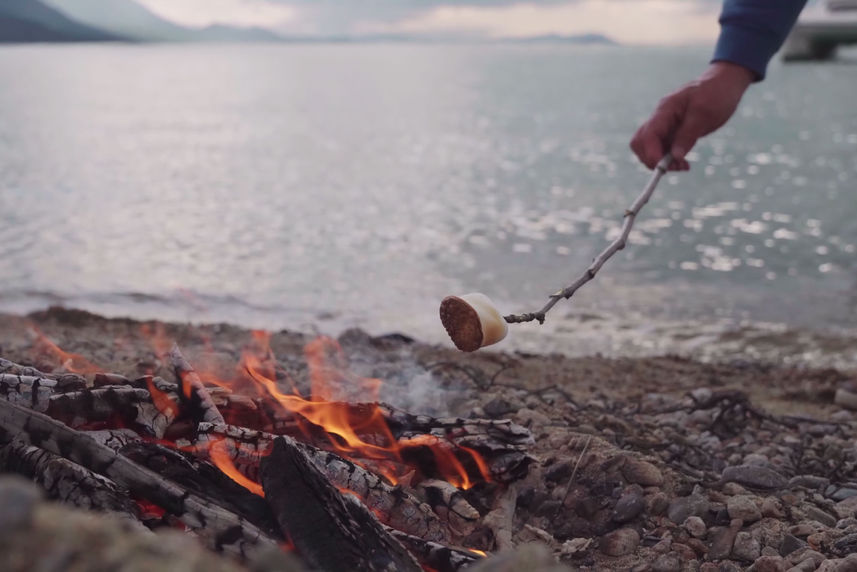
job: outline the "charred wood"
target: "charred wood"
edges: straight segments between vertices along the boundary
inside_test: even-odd
[[[391,535],[404,545],[424,566],[437,572],[457,572],[483,559],[483,557],[469,550],[451,547],[435,542],[427,541],[394,529],[388,529]]]
[[[198,495],[190,493],[177,484],[119,454],[89,437],[45,415],[0,399],[0,440],[8,440],[15,436],[35,446],[61,456],[105,477],[126,488],[136,497],[144,499],[159,506],[191,528],[214,549],[245,558],[275,544],[275,540],[246,520]]]
[[[128,491],[110,480],[80,465],[55,454],[17,439],[14,439],[0,446],[0,470],[14,472],[31,479],[41,486],[50,498],[58,500],[86,509],[117,513],[136,518],[136,506],[128,495]]]
[[[279,437],[274,440],[271,453],[261,461],[261,477],[266,499],[273,509],[280,524],[304,559],[311,567],[332,572],[347,570],[420,572],[421,568],[414,558],[398,541],[394,539],[364,506],[348,495],[341,495],[294,441],[286,437]]]
[[[168,426],[174,421],[176,411],[163,407],[158,407],[153,401],[154,397],[150,391],[129,386],[108,386],[95,389],[85,389],[80,391],[52,395],[48,401],[48,406],[45,412],[53,418],[61,421],[73,428],[103,424],[110,426],[124,425],[139,429],[142,433],[159,438],[163,437]]]
[[[282,539],[282,535],[273,514],[264,499],[252,493],[210,464],[185,453],[154,443],[136,442],[121,448],[120,453],[141,465],[178,484],[187,490],[201,497],[206,498],[252,523],[272,537]]]
[[[168,356],[180,386],[179,396],[182,401],[190,410],[191,417],[198,423],[203,422],[224,424],[225,421],[199,376],[182,354],[177,344],[174,344]]]
[[[57,381],[57,391],[72,391],[86,387],[86,379],[82,376],[72,373],[65,373],[55,374],[43,372],[33,367],[20,365],[0,357],[0,374],[7,374],[52,379]]]
[[[0,396],[9,401],[34,410],[42,412],[47,410],[50,398],[56,393],[57,381],[46,377],[6,373],[0,375]]]
[[[326,477],[337,487],[352,492],[387,525],[424,539],[445,542],[454,536],[454,531],[433,512],[430,507],[400,487],[391,485],[380,477],[358,465],[333,453],[324,451],[307,444],[297,443],[297,445]],[[200,424],[198,454],[206,455],[211,441],[223,441],[231,459],[239,470],[251,479],[258,480],[260,462],[270,452],[275,435],[224,425]]]

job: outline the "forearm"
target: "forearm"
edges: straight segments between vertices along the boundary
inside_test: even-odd
[[[721,32],[712,61],[730,62],[751,70],[759,81],[764,78],[768,62],[781,47],[805,5],[807,0],[725,0],[720,18]]]

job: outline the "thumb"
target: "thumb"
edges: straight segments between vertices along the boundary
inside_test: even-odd
[[[692,115],[688,115],[676,130],[671,147],[671,153],[675,160],[683,160],[688,152],[692,149],[698,139],[704,135],[705,127],[699,119]]]

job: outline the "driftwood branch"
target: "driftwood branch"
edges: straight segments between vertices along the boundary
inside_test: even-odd
[[[366,508],[349,494],[341,494],[289,437],[278,437],[273,444],[271,454],[262,460],[261,477],[266,499],[271,506],[282,529],[292,541],[304,560],[314,569],[332,572],[347,570],[420,572],[421,568],[415,559],[398,541],[393,538]]]
[[[569,299],[582,286],[593,279],[604,263],[616,253],[625,247],[636,217],[644,205],[648,202],[661,178],[667,171],[672,160],[672,156],[668,153],[657,165],[648,184],[642,192],[625,212],[623,226],[619,237],[609,244],[607,248],[598,255],[580,278],[570,285],[550,296],[548,303],[537,312],[504,316],[505,321],[509,323],[521,323],[533,321],[537,321],[541,324],[545,322],[546,313],[550,310],[562,299]]]

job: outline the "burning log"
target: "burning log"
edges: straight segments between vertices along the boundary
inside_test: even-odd
[[[436,479],[422,481],[417,487],[421,491],[428,505],[462,537],[470,533],[481,516],[479,512],[465,499],[461,491],[449,482]]]
[[[266,498],[273,509],[278,521],[305,560],[311,567],[327,571],[354,570],[419,572],[421,568],[411,554],[389,534],[366,508],[351,497],[338,492],[294,441],[282,436],[274,440],[271,453],[261,461],[261,478]]]
[[[0,394],[8,401],[42,412],[47,410],[50,398],[54,394],[57,384],[56,380],[40,376],[36,376],[12,374],[0,374]]]
[[[136,519],[136,507],[128,495],[128,491],[119,486],[114,482],[82,466],[50,452],[17,439],[13,439],[0,447],[0,470],[14,472],[31,479],[40,485],[50,498],[59,500],[81,508],[116,513]]]
[[[169,358],[177,379],[182,387],[179,396],[184,404],[188,406],[191,412],[191,416],[196,423],[205,422],[219,424],[225,423],[224,419],[197,373],[179,350],[178,345],[174,344],[169,353]]]
[[[2,358],[0,358],[0,374],[16,375],[51,379],[57,381],[57,391],[71,391],[80,389],[86,386],[86,379],[78,374],[71,373],[49,374],[29,366],[23,366]]]
[[[208,500],[190,492],[173,482],[98,443],[92,438],[42,414],[0,399],[0,440],[10,440],[13,436],[76,463],[113,481],[118,485],[126,488],[134,495],[160,506],[199,534],[214,550],[226,552],[245,558],[278,542],[244,519]]]
[[[149,390],[126,386],[106,386],[95,389],[85,389],[75,392],[58,394],[50,396],[46,412],[50,417],[62,421],[71,427],[76,428],[102,423],[110,423],[137,427],[146,434],[162,439],[167,428],[175,419],[178,410],[160,406],[154,402],[156,394]],[[164,397],[166,393],[162,392],[158,396]]]
[[[445,543],[456,534],[428,506],[400,487],[392,486],[378,476],[356,464],[333,453],[320,450],[310,445],[298,443],[296,444],[318,468],[336,487],[352,492],[387,525],[424,539]],[[261,460],[269,453],[277,436],[227,425],[200,424],[198,454],[206,455],[212,441],[223,441],[229,458],[244,475],[252,479],[257,479]]]
[[[420,563],[432,570],[439,572],[457,572],[483,559],[482,556],[470,550],[451,547],[438,543],[429,541],[392,529],[388,528],[388,532],[406,547],[410,552],[416,556]]]

